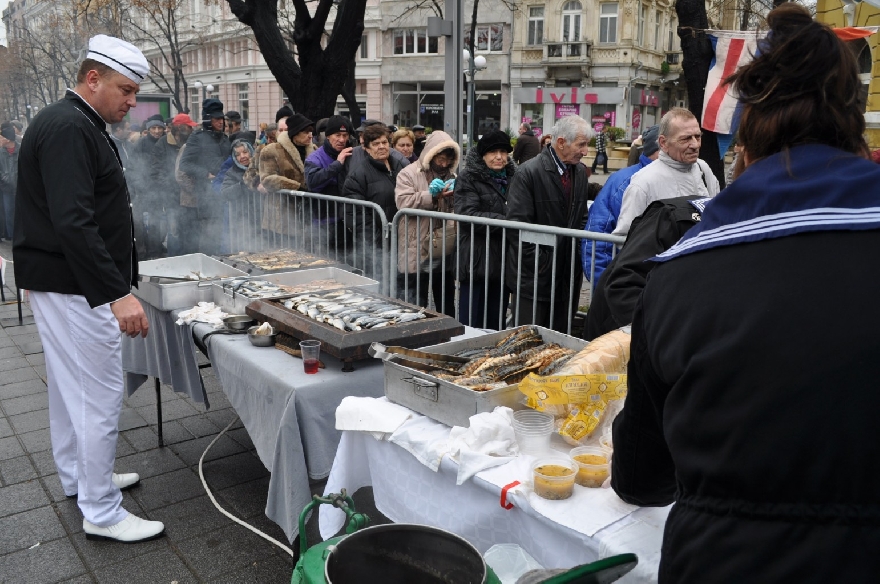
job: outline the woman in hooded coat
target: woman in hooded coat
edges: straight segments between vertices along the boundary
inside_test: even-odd
[[[438,311],[451,316],[455,314],[454,300],[455,290],[453,267],[455,220],[441,221],[420,218],[406,218],[399,222],[398,269],[401,275],[398,285],[398,296],[408,302],[422,306],[428,306],[428,287],[432,289],[435,305]],[[428,137],[418,160],[405,168],[398,174],[395,192],[395,198],[398,209],[412,208],[453,213],[452,198],[455,174],[460,158],[460,147],[446,132],[434,131]]]
[[[500,228],[479,226],[462,223],[460,227],[458,254],[458,277],[460,284],[459,319],[463,324],[475,327],[502,330],[504,326],[510,293],[502,281],[501,269],[502,232]],[[454,195],[454,207],[456,214],[505,220],[507,211],[507,188],[516,171],[516,165],[509,156],[512,149],[509,136],[504,131],[494,130],[484,135],[468,153],[461,172],[456,180]],[[488,249],[486,243],[486,229],[490,233]]]

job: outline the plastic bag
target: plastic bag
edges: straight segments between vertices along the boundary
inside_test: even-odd
[[[485,561],[503,584],[515,584],[521,575],[531,570],[539,570],[544,568],[518,544],[494,544],[484,555]]]

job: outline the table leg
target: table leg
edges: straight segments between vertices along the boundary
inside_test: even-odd
[[[17,302],[18,316],[20,325],[23,325],[22,306],[22,290],[17,287],[16,290]]]
[[[155,379],[155,385],[157,404],[158,437],[158,444],[159,448],[164,447],[163,438],[163,425],[162,416],[161,395],[160,388],[161,384],[160,380],[157,376]]]
[[[355,370],[353,366],[354,359],[344,359],[343,361],[343,365],[342,372],[352,372]]]

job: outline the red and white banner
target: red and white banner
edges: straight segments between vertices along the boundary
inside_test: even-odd
[[[734,114],[738,101],[736,96],[723,81],[740,67],[750,62],[757,50],[757,42],[765,33],[742,31],[726,31],[713,30],[707,31],[715,48],[715,59],[709,71],[704,97],[702,116],[702,128],[721,134],[732,134]]]

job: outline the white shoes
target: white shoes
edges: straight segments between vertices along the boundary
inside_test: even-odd
[[[125,543],[136,543],[155,539],[163,535],[165,528],[163,522],[146,520],[129,513],[125,520],[108,527],[98,527],[83,518],[83,529],[88,540],[113,540]]]
[[[140,479],[139,475],[136,473],[126,473],[122,474],[112,473],[112,481],[114,485],[122,491],[134,487],[139,483]],[[76,498],[78,494],[75,493],[71,495],[65,495],[69,498]]]

